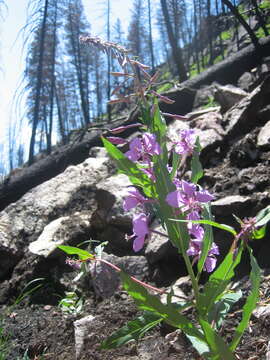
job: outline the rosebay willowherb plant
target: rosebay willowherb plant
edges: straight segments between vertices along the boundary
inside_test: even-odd
[[[135,253],[143,248],[145,240],[150,241],[156,232],[150,225],[150,210],[160,222],[164,230],[162,234],[169,239],[177,251],[183,258],[192,283],[193,293],[192,299],[185,302],[173,302],[173,292],[167,293],[167,303],[162,302],[159,296],[163,291],[131,277],[124,271],[109,263],[97,254],[91,254],[85,250],[67,246],[60,246],[66,253],[80,256],[78,260],[67,260],[77,266],[86,261],[102,261],[119,272],[124,288],[135,301],[139,309],[144,311],[143,315],[127,324],[102,343],[101,348],[113,348],[124,344],[131,340],[137,340],[143,336],[145,332],[160,323],[165,322],[183,331],[203,358],[214,360],[229,360],[236,359],[234,352],[248,323],[259,296],[260,271],[249,244],[249,240],[264,237],[266,225],[270,218],[270,207],[263,209],[255,218],[240,220],[240,232],[229,226],[215,222],[211,213],[211,202],[215,197],[197,183],[203,175],[203,170],[199,160],[200,150],[199,140],[194,130],[186,130],[179,132],[177,141],[168,140],[166,123],[158,106],[158,101],[173,102],[159,94],[153,88],[158,75],[149,76],[146,66],[129,58],[127,50],[115,44],[106,42],[96,38],[84,37],[81,41],[97,46],[106,52],[110,52],[118,59],[123,71],[113,74],[134,80],[134,91],[131,95],[118,97],[114,102],[130,102],[132,97],[136,99],[141,112],[141,122],[117,128],[111,130],[112,134],[117,134],[132,126],[139,126],[143,133],[129,142],[129,150],[124,154],[117,146],[128,142],[120,137],[111,136],[102,138],[103,144],[116,163],[120,172],[126,174],[134,186],[130,187],[123,204],[124,210],[128,211],[135,208],[138,210],[133,217],[133,233],[129,238],[132,242]],[[249,252],[251,267],[251,290],[242,311],[242,318],[235,330],[229,344],[219,334],[221,325],[232,304],[242,296],[240,291],[233,293],[229,287],[244,249]],[[232,245],[228,253],[217,268],[218,247],[213,240],[212,226],[232,233]],[[191,321],[185,314],[184,310],[192,307],[195,311],[195,320]],[[211,274],[204,286],[199,285],[203,270]],[[191,165],[190,179],[181,175]],[[166,116],[183,119],[180,115],[166,114]]]

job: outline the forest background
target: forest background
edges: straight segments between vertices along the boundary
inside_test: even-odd
[[[167,91],[178,83],[194,76],[214,64],[226,58],[227,50],[226,43],[235,36],[240,49],[238,34],[239,23],[225,2],[230,3],[249,23],[249,11],[258,11],[263,15],[264,8],[269,5],[269,0],[222,1],[218,0],[131,0],[123,2],[116,0],[91,1],[73,0],[30,0],[24,4],[27,8],[26,22],[19,35],[23,44],[23,53],[16,56],[22,58],[23,68],[20,82],[14,94],[12,110],[6,130],[2,130],[0,149],[0,175],[2,179],[15,168],[22,166],[27,161],[29,166],[34,162],[36,154],[42,152],[50,154],[55,143],[68,143],[70,133],[75,129],[88,126],[93,123],[110,122],[118,116],[123,107],[111,107],[107,101],[114,96],[113,90],[119,86],[119,77],[113,76],[109,73],[119,71],[119,64],[112,56],[80,42],[80,37],[90,34],[100,36],[106,40],[118,43],[124,46],[143,63],[149,65],[154,70],[162,68],[159,91]],[[258,37],[268,36],[269,26],[262,22],[256,33]],[[12,11],[12,6],[0,0],[1,16],[4,21],[6,11]],[[128,80],[117,96],[122,96],[121,91],[128,90]]]

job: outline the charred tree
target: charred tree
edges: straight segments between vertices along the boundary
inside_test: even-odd
[[[178,76],[180,82],[186,80],[187,78],[187,74],[183,60],[182,52],[178,44],[177,38],[174,35],[174,34],[170,19],[167,5],[166,0],[160,0],[163,14],[165,21],[167,31],[170,44],[171,45],[172,53],[177,70]]]

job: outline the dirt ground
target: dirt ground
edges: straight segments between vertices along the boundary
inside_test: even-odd
[[[93,315],[95,318],[92,324],[83,355],[82,359],[96,360],[125,359],[141,359],[164,360],[168,359],[189,360],[201,360],[182,333],[174,333],[175,329],[162,324],[146,334],[144,338],[137,343],[133,342],[120,348],[112,350],[100,350],[99,346],[102,341],[125,323],[135,318],[139,314],[131,298],[123,291],[119,291],[111,299],[102,301],[91,297],[86,299],[82,313],[76,315],[64,315],[60,308],[52,305],[34,304],[27,306],[23,303],[9,310],[4,322],[5,333],[9,338],[9,352],[6,360],[22,360],[26,351],[29,358],[37,360],[75,360],[74,321],[88,315]],[[266,356],[269,339],[270,319],[270,312],[260,317],[252,315],[250,323],[235,354],[237,359],[246,360],[267,360]],[[221,334],[229,341],[238,322],[241,318],[241,312],[244,302],[244,298],[248,295],[250,284],[247,276],[237,283],[237,287],[242,289],[244,297],[233,306],[221,330]],[[270,271],[265,270],[263,275],[260,293],[261,297],[259,305],[266,307],[269,303],[270,293]],[[1,313],[6,312],[8,308],[2,308]]]
[[[26,352],[30,359],[41,360],[75,360],[75,352],[74,321],[88,315],[95,317],[88,337],[82,359],[95,360],[122,360],[126,359],[137,360],[201,360],[183,334],[174,333],[175,329],[161,325],[152,330],[138,343],[132,342],[121,348],[108,351],[99,349],[99,344],[117,329],[133,319],[139,314],[131,298],[124,291],[120,291],[108,300],[96,299],[93,293],[88,293],[81,313],[77,315],[65,315],[56,304],[47,301],[51,293],[46,294],[43,302],[35,303],[28,300],[10,309],[3,305],[0,310],[4,318],[4,332],[8,339],[9,350],[6,360],[23,360]],[[260,200],[254,198],[254,205],[267,206],[270,198],[264,195],[270,191],[270,151],[263,151],[256,153],[256,158],[250,156],[250,145],[257,135],[259,129],[254,129],[250,134],[234,142],[215,154],[211,154],[211,165],[205,160],[206,169],[201,184],[220,198],[230,195],[259,196]],[[252,315],[250,323],[235,354],[236,358],[240,360],[269,360],[270,354],[267,358],[270,327],[270,310],[260,317]],[[269,249],[269,244],[254,245],[254,252],[263,270],[263,276],[260,293],[260,305],[265,307],[269,304],[270,292]],[[221,334],[229,341],[238,322],[241,317],[241,312],[244,302],[244,297],[233,306],[221,330]],[[247,297],[250,284],[248,278],[244,276],[238,285]],[[241,215],[246,216],[245,211],[250,215],[254,215],[258,209],[250,203]],[[240,274],[245,276],[247,268]]]

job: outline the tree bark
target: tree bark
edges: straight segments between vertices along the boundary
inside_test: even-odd
[[[37,126],[39,121],[40,101],[41,91],[43,72],[44,51],[45,39],[46,29],[46,25],[48,10],[48,0],[45,0],[43,16],[42,22],[40,39],[39,56],[38,70],[37,74],[38,78],[37,79],[37,85],[35,99],[33,119],[31,139],[30,138],[29,158],[28,162],[30,166],[33,163],[34,159],[34,151],[36,134]]]
[[[166,0],[161,0],[162,11],[164,16],[167,31],[170,44],[172,49],[172,53],[176,67],[177,67],[177,71],[179,79],[180,82],[185,80],[187,79],[187,75],[183,59],[181,50],[178,45],[177,40],[174,35],[171,23],[169,16]]]

